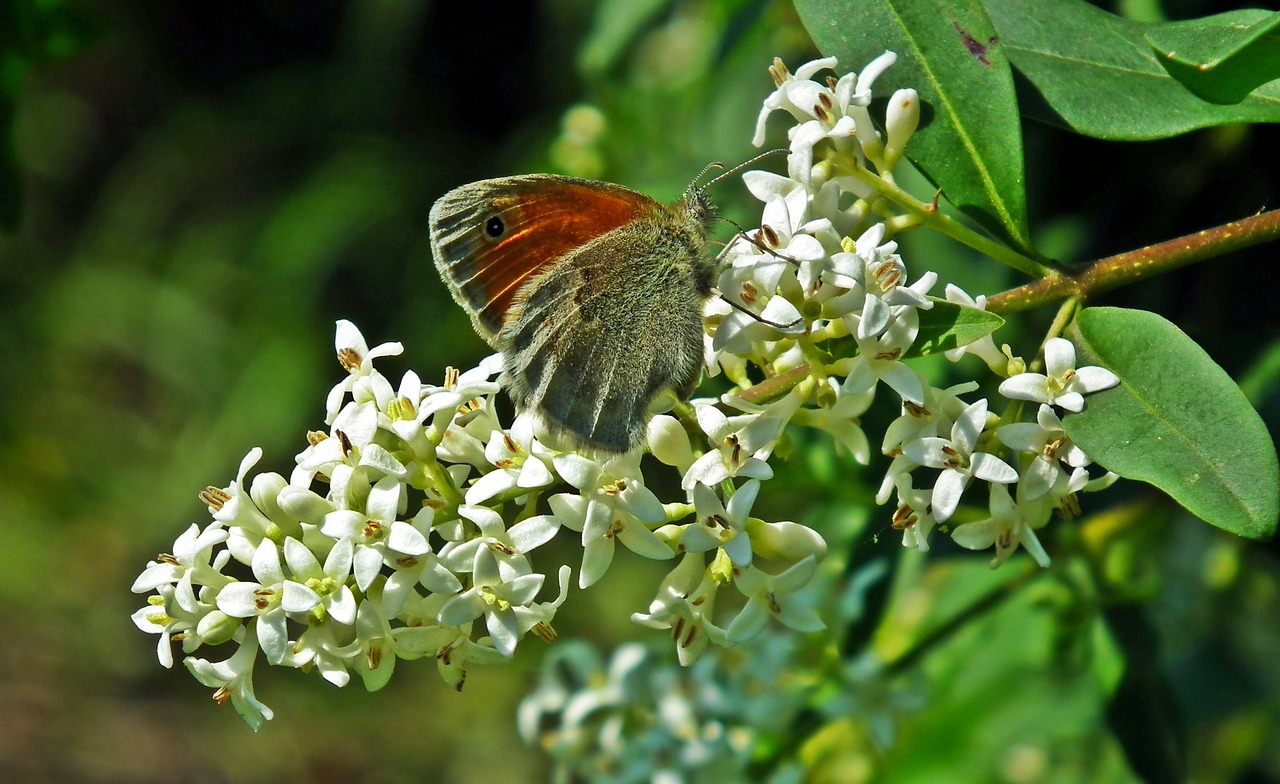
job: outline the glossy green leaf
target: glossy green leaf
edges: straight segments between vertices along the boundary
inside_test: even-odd
[[[1165,69],[1145,38],[1149,34],[1158,35],[1162,26],[1131,21],[1099,9],[1083,0],[984,0],[1003,47],[1015,68],[1030,84],[1022,106],[1024,114],[1097,138],[1117,140],[1145,140],[1168,137],[1199,128],[1239,122],[1280,122],[1280,83],[1273,82],[1260,87],[1237,104],[1214,104],[1197,97]]]
[[[1226,104],[1238,103],[1255,89],[1280,77],[1280,13],[1246,9],[1199,19],[1156,26],[1147,32],[1146,40],[1160,56],[1167,71],[1190,91],[1207,101]]]
[[[1263,422],[1231,378],[1200,347],[1172,323],[1153,313],[1115,308],[1092,308],[1082,311],[1071,329],[1080,365],[1094,364],[1109,368],[1121,378],[1118,387],[1088,396],[1085,411],[1063,418],[1069,436],[1100,465],[1125,477],[1148,482],[1163,490],[1197,516],[1222,529],[1254,540],[1273,537],[1280,514],[1280,467],[1273,442]]]
[[[934,306],[927,310],[919,310],[919,331],[912,347],[905,356],[912,357],[939,353],[971,343],[993,332],[1005,323],[999,315],[972,307],[949,302],[930,296]]]
[[[899,60],[876,81],[875,94],[883,97],[904,86],[916,89],[922,101],[921,126],[905,153],[945,195],[949,201],[994,234],[1024,251],[1031,249],[1027,227],[1021,131],[1009,62],[979,1],[947,3],[945,13],[939,13],[938,3],[925,0],[797,0],[796,6],[804,24],[822,53],[838,57],[841,69],[859,69],[887,49],[896,53]]]

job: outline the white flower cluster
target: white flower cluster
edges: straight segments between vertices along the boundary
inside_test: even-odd
[[[710,362],[741,387],[751,387],[750,367],[769,368],[776,374],[806,371],[786,397],[761,411],[783,424],[789,421],[825,430],[860,462],[869,462],[869,442],[857,423],[882,383],[902,399],[902,415],[886,429],[880,449],[894,459],[876,498],[882,504],[898,497],[892,525],[904,533],[904,545],[927,551],[931,529],[950,520],[974,478],[990,485],[989,517],[953,528],[954,541],[970,549],[995,548],[995,566],[1021,544],[1041,566],[1050,562],[1035,533],[1058,510],[1069,515],[1076,510],[1075,493],[1106,487],[1117,478],[1110,472],[1094,480],[1085,470],[1091,460],[1068,440],[1056,410],[1080,411],[1084,395],[1119,383],[1114,373],[1099,367],[1076,368],[1074,346],[1057,336],[1045,343],[1046,374],[1023,372],[1027,364],[987,336],[945,352],[952,362],[972,353],[1005,379],[998,390],[1007,400],[1040,402],[1036,423],[1018,423],[1023,404],[1015,403],[996,416],[985,397],[968,403],[960,397],[979,388],[975,381],[940,390],[905,363],[920,337],[920,313],[934,308],[935,272],[924,272],[913,283],[884,222],[871,222],[876,196],[867,178],[887,177],[919,121],[919,99],[912,89],[899,90],[890,98],[882,135],[867,114],[871,84],[896,58],[885,52],[862,72],[816,82],[812,77],[837,65],[834,57],[811,61],[791,74],[778,59],[770,70],[777,90],[764,101],[754,141],[762,144],[769,115],[782,110],[792,117],[787,177],[756,171],[743,175],[749,190],[765,204],[760,227],[732,244],[718,286],[728,299],[709,302],[708,315],[715,328],[709,343]],[[986,297],[973,298],[955,285],[946,286],[945,302],[983,311]],[[934,470],[937,476],[922,481],[914,473],[921,468]],[[831,349],[844,343],[857,351]]]
[[[632,642],[618,647],[606,661],[587,641],[567,640],[544,657],[535,688],[522,700],[517,713],[518,730],[527,744],[540,748],[552,759],[552,780],[633,784],[699,782],[706,784],[760,780],[750,768],[760,733],[771,730],[780,734],[804,703],[803,690],[778,688],[788,678],[784,668],[792,645],[776,638],[776,644],[752,651],[752,664],[745,679],[732,676],[713,659],[705,658],[690,669],[676,669],[644,645]],[[781,767],[766,779],[769,784],[799,781],[800,770]],[[784,705],[776,701],[782,695],[790,695]]]
[[[884,223],[873,223],[867,171],[888,173],[915,128],[920,108],[913,90],[895,93],[882,136],[867,113],[872,80],[895,59],[887,52],[862,73],[820,83],[807,78],[836,64],[834,59],[814,61],[792,76],[778,60],[771,69],[778,89],[766,100],[756,138],[774,109],[793,116],[788,177],[747,171],[746,186],[765,203],[761,226],[729,247],[719,286],[725,297],[708,302],[707,371],[726,374],[740,393],[691,401],[681,416],[659,415],[649,425],[646,444],[656,461],[681,471],[683,498],[664,503],[648,488],[638,454],[594,458],[550,449],[536,438],[529,416],[504,425],[495,410],[499,356],[463,373],[449,370],[442,385],[426,385],[411,371],[395,386],[372,365],[377,358],[400,353],[399,343],[369,347],[354,325],[339,321],[335,347],[348,376],[327,396],[327,432],[311,434],[290,478],[268,472],[246,479],[261,450],[250,451],[231,486],[204,492],[213,520],[203,528],[194,525],[135,581],[134,591],[153,594],[133,618],[140,629],[158,634],[161,664],[172,666],[171,643],[181,642],[189,670],[257,728],[272,712],[254,696],[252,670],[260,653],[271,664],[312,670],[341,687],[355,670],[371,691],[387,683],[397,660],[433,656],[445,681],[461,689],[468,666],[505,661],[528,632],[552,641],[552,621],[566,594],[571,569],[558,569],[556,598],[538,601],[549,575],[535,567],[531,554],[565,527],[580,535],[583,552],[577,585],[590,588],[609,569],[617,542],[646,558],[675,560],[648,609],[633,620],[671,633],[681,664],[693,663],[711,642],[730,646],[757,636],[771,617],[797,631],[824,629],[818,614],[797,593],[814,575],[827,546],[820,534],[795,522],[767,522],[750,515],[762,482],[773,476],[769,460],[789,422],[825,431],[862,463],[870,459],[869,441],[858,423],[881,381],[903,399],[903,415],[887,431],[882,448],[894,458],[879,499],[899,498],[894,521],[908,545],[926,549],[930,529],[950,518],[974,478],[990,484],[990,518],[957,527],[952,536],[965,547],[996,547],[997,562],[1020,544],[1046,563],[1034,533],[1056,508],[1071,508],[1075,493],[1099,485],[1084,472],[1088,459],[1067,441],[1053,407],[1079,411],[1083,394],[1116,383],[1107,370],[1075,367],[1071,344],[1056,338],[1046,344],[1047,376],[1019,372],[1000,387],[1006,397],[1043,403],[1036,423],[996,425],[987,400],[961,401],[977,384],[937,390],[904,362],[920,334],[920,312],[932,308],[933,272],[911,281]],[[999,370],[1020,366],[985,337],[952,353],[977,353]],[[715,616],[717,593],[731,587],[743,596],[731,618]],[[231,657],[215,663],[192,656],[204,644],[236,643]],[[949,286],[946,299],[980,310],[982,303]],[[913,477],[921,467],[938,472],[930,488]],[[1013,466],[997,453],[1016,454]]]

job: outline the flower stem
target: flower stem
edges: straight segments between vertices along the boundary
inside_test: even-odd
[[[1186,236],[1098,260],[1086,266],[1079,273],[1068,275],[1054,272],[1043,279],[993,296],[987,302],[987,310],[997,313],[1009,313],[1021,311],[1070,296],[1086,297],[1237,250],[1280,238],[1280,210],[1273,210]]]
[[[936,201],[926,204],[892,183],[861,167],[847,167],[840,169],[841,173],[849,173],[870,186],[883,196],[917,219],[920,224],[943,234],[1031,277],[1043,278],[1057,274],[1054,269],[1022,254],[967,227],[939,210]]]

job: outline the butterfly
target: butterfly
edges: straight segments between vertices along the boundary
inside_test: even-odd
[[[502,382],[519,410],[533,412],[552,442],[603,453],[623,453],[640,448],[654,403],[669,391],[686,400],[700,380],[703,357],[702,306],[711,295],[718,263],[710,244],[710,230],[717,217],[703,187],[690,186],[681,200],[668,205],[620,185],[549,174],[534,174],[479,181],[452,190],[437,201],[430,212],[430,236],[435,265],[454,298],[469,315],[478,334],[504,357]]]

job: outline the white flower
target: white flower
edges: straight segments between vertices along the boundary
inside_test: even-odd
[[[1084,408],[1083,395],[1112,387],[1119,383],[1118,377],[1107,369],[1095,366],[1076,368],[1075,348],[1068,340],[1061,338],[1051,338],[1046,342],[1044,351],[1046,374],[1024,373],[1006,379],[999,387],[999,392],[1006,397],[1018,400],[1027,400],[1059,406],[1069,411],[1078,412]]]
[[[1008,358],[997,348],[991,335],[989,334],[973,342],[944,352],[948,360],[955,362],[966,354],[972,354],[983,360],[992,371],[1003,375],[1007,372]],[[980,295],[975,299],[953,284],[947,284],[945,291],[946,301],[986,311],[986,295]]]
[[[354,510],[340,509],[326,515],[320,525],[320,532],[336,541],[348,539],[354,544],[353,569],[358,589],[366,592],[380,573],[384,564],[391,564],[403,556],[423,556],[431,550],[425,535],[412,525],[396,518],[404,506],[404,486],[393,477],[383,477],[369,489],[363,513]]]
[[[359,647],[352,664],[360,675],[367,691],[377,691],[387,684],[394,672],[396,660],[394,633],[390,623],[377,601],[361,601],[357,614],[355,644]]]
[[[758,146],[763,143],[765,123],[772,110],[785,110],[801,123],[789,130],[791,154],[788,159],[788,171],[791,178],[809,186],[813,164],[813,146],[825,138],[835,139],[838,146],[856,139],[858,146],[878,148],[879,139],[866,107],[870,104],[872,83],[897,57],[891,52],[886,52],[871,62],[860,76],[852,73],[843,75],[832,88],[809,79],[819,71],[836,66],[836,60],[830,57],[804,64],[792,77],[780,59],[775,59],[771,72],[778,88],[765,101],[758,119],[753,142]]]
[[[280,561],[278,546],[270,540],[264,540],[255,551],[252,569],[257,582],[233,582],[222,589],[217,598],[218,609],[234,618],[256,618],[255,627],[257,638],[269,662],[276,664],[283,662],[288,649],[287,613],[307,613],[317,604],[318,596],[297,583],[286,580]]]
[[[492,378],[502,371],[502,358],[500,354],[494,354],[485,358],[475,367],[460,373],[451,367],[446,370],[444,385],[425,387],[420,409],[422,417],[432,417],[432,427],[440,430],[449,426],[461,407],[478,398],[486,398],[498,392],[499,384]]]
[[[679,540],[681,550],[692,553],[701,553],[718,548],[722,548],[736,566],[750,565],[752,556],[751,541],[744,531],[751,508],[759,492],[760,484],[758,480],[750,480],[736,490],[726,506],[714,490],[701,483],[694,485],[693,493],[696,521],[685,528]]]
[[[229,640],[241,628],[241,623],[217,609],[214,601],[217,591],[233,580],[220,572],[230,559],[231,553],[226,549],[213,556],[213,548],[227,540],[227,532],[215,521],[202,532],[194,523],[175,541],[172,555],[161,555],[157,561],[152,561],[131,587],[135,593],[158,592],[148,598],[147,604],[133,613],[132,620],[141,631],[158,634],[157,655],[159,663],[168,669],[173,666],[172,640],[182,640],[184,652],[191,653],[205,643],[216,644]]]
[[[894,317],[903,313],[902,306],[919,309],[931,309],[934,304],[925,297],[937,279],[936,273],[927,272],[911,286],[904,286],[908,272],[897,251],[897,242],[882,243],[886,226],[882,223],[876,223],[860,236],[856,243],[856,256],[865,266],[863,273],[856,278],[865,289],[865,297],[855,333],[861,341],[881,336],[889,326]]]
[[[530,572],[526,554],[550,541],[560,529],[561,520],[553,515],[541,515],[528,518],[507,528],[501,515],[492,509],[479,506],[459,507],[459,514],[476,525],[479,532],[459,541],[450,541],[441,548],[439,557],[442,563],[455,573],[471,572],[479,550],[490,550],[497,558],[505,576],[513,576]]]
[[[247,472],[262,458],[262,448],[256,447],[248,452],[241,462],[235,479],[226,489],[213,493],[207,491],[201,498],[214,503],[210,507],[213,519],[223,524],[232,540],[231,547],[238,560],[247,563],[252,557],[253,551],[264,536],[280,532],[289,521],[271,517],[266,511],[274,506],[270,491],[277,488],[277,483],[272,480],[272,475],[259,475],[250,483],[246,483]]]
[[[284,663],[295,668],[314,666],[325,680],[339,687],[346,686],[350,679],[347,666],[361,650],[360,642],[353,637],[350,625],[342,626],[336,623],[319,622],[309,624],[308,628],[291,647]],[[348,638],[345,642],[338,639],[339,631]]]
[[[700,456],[685,473],[682,486],[690,492],[697,483],[713,486],[728,478],[740,476],[758,479],[771,479],[773,472],[766,461],[773,448],[785,422],[775,417],[750,414],[728,417],[715,406],[707,403],[695,403],[695,411],[698,422],[713,449]]]
[[[558,494],[549,499],[553,516],[568,528],[582,533],[583,554],[578,587],[586,589],[602,577],[612,562],[615,541],[620,541],[632,551],[647,558],[664,561],[674,555],[669,545],[652,532],[650,527],[666,522],[666,513],[656,495],[644,485],[639,466],[639,453],[633,452],[596,462],[580,455],[565,453],[554,458],[555,469],[565,480],[578,489],[582,495]]]
[[[563,564],[558,571],[558,580],[559,592],[555,599],[545,602],[512,606],[517,618],[519,632],[521,636],[531,630],[546,642],[554,642],[556,635],[550,624],[558,609],[567,598],[571,568]]]
[[[1018,476],[1016,471],[997,456],[976,450],[987,420],[987,402],[985,398],[968,406],[953,425],[950,439],[935,437],[924,438],[904,444],[903,451],[906,457],[920,465],[942,470],[932,494],[933,515],[938,522],[945,522],[957,508],[962,494],[972,478],[1003,484],[1015,482]]]
[[[471,505],[481,504],[499,494],[516,488],[525,489],[534,489],[547,486],[553,482],[554,477],[543,456],[530,451],[533,443],[531,439],[522,444],[506,432],[494,431],[485,450],[486,459],[494,468],[479,479],[466,492],[466,502]]]
[[[796,596],[796,592],[808,585],[816,570],[817,558],[811,555],[799,561],[777,575],[771,575],[754,566],[745,568],[735,579],[735,584],[749,600],[728,627],[727,634],[732,641],[740,642],[753,638],[763,630],[766,621],[771,615],[784,625],[799,632],[815,632],[824,629],[825,625],[814,610]]]
[[[290,537],[285,540],[284,549],[285,559],[292,573],[292,580],[285,586],[296,585],[314,596],[314,603],[309,612],[318,613],[322,610],[324,615],[341,624],[350,625],[355,621],[357,606],[354,594],[346,583],[351,571],[354,549],[352,539],[344,538],[336,542],[330,550],[322,567],[314,553],[301,542]],[[306,602],[311,602],[311,597],[307,597]]]
[[[336,323],[335,346],[340,364],[348,371],[349,375],[329,392],[326,408],[327,412],[326,422],[331,423],[342,406],[342,401],[349,391],[358,402],[375,399],[379,396],[372,392],[373,388],[385,386],[383,397],[388,400],[391,396],[389,383],[373,368],[372,361],[378,357],[398,355],[403,352],[403,346],[397,342],[384,343],[370,349],[360,331],[350,321],[340,320]]]
[[[907,308],[902,317],[892,320],[882,334],[874,338],[866,339],[856,337],[860,318],[855,315],[846,317],[858,345],[858,354],[851,361],[835,363],[837,368],[847,366],[847,375],[841,390],[842,394],[855,394],[871,390],[878,380],[885,383],[906,400],[919,404],[924,403],[924,386],[916,373],[902,362],[902,357],[914,341],[918,330],[918,319],[914,308]]]
[[[260,729],[264,721],[269,721],[273,716],[273,711],[257,699],[253,688],[252,677],[259,644],[252,630],[248,628],[235,654],[225,661],[215,663],[202,659],[188,658],[184,662],[195,678],[203,685],[216,688],[213,699],[221,704],[230,699],[237,712],[254,731]]]
[[[990,492],[990,516],[982,520],[958,526],[952,532],[952,538],[963,547],[975,550],[996,546],[996,553],[991,563],[993,568],[999,566],[1020,544],[1041,567],[1048,567],[1050,560],[1033,530],[1047,520],[1047,514],[1036,515],[1037,519],[1028,519],[1025,504],[1014,502],[1005,484],[992,484]]]
[[[702,554],[688,552],[663,581],[647,613],[634,613],[631,618],[634,622],[657,629],[671,629],[681,665],[688,666],[699,658],[711,640],[723,645],[728,642],[727,635],[711,621],[718,584],[710,575]]]
[[[909,474],[903,474],[897,482],[899,504],[892,518],[892,527],[903,532],[903,546],[925,552],[929,550],[928,537],[938,522],[933,515],[932,498],[932,490],[914,489]]]
[[[788,111],[797,121],[812,117],[812,109],[817,104],[819,91],[827,89],[810,78],[822,70],[835,68],[838,61],[834,56],[810,61],[799,67],[793,76],[780,59],[776,57],[770,69],[776,84],[776,90],[764,100],[762,109],[758,116],[755,132],[752,142],[757,148],[764,143],[766,121],[771,113],[778,110]]]
[[[440,610],[439,622],[447,626],[459,626],[483,615],[495,649],[505,657],[510,657],[514,651],[520,636],[519,620],[515,611],[517,607],[531,605],[546,578],[543,574],[529,573],[505,577],[501,573],[498,560],[490,549],[486,547],[475,550],[475,559],[472,571],[473,586],[449,600]]]
[[[1070,441],[1058,416],[1049,404],[1042,404],[1037,411],[1037,423],[1016,423],[1003,426],[996,430],[997,437],[1007,446],[1034,456],[1025,469],[1020,481],[1028,498],[1033,500],[1044,495],[1059,481],[1063,473],[1062,462],[1073,468],[1085,467],[1091,462],[1087,455]]]

